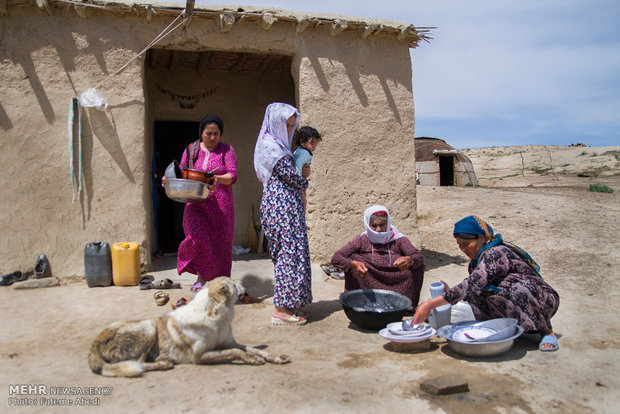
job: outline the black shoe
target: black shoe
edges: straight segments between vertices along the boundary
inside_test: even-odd
[[[36,278],[42,278],[51,277],[51,267],[47,258],[45,254],[41,254],[37,260],[34,269],[34,273]]]
[[[24,280],[24,276],[22,272],[18,270],[14,272],[1,275],[0,278],[0,286],[7,286],[11,285],[16,282]]]

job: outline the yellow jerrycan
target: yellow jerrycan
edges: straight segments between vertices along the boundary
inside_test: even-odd
[[[112,245],[111,257],[112,259],[112,274],[113,284],[117,286],[134,286],[138,285],[140,276],[140,253],[138,243],[134,242],[117,242]]]

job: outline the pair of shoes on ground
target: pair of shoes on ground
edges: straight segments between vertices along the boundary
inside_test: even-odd
[[[139,284],[140,290],[159,289],[180,289],[182,285],[178,282],[174,282],[170,279],[166,278],[155,282],[154,277],[150,275],[146,275],[139,279]]]
[[[345,275],[345,272],[337,267],[333,266],[330,264],[323,264],[320,266],[324,273],[333,278],[339,280],[344,279]]]
[[[0,286],[9,286],[16,282],[17,282],[21,281],[25,279],[24,276],[23,272],[22,272],[18,270],[10,273],[4,274],[0,276]]]
[[[286,314],[281,312],[273,311],[271,318],[271,325],[282,325],[295,326],[304,325],[308,322],[309,313],[301,310],[293,311],[293,314]]]
[[[558,338],[556,336],[552,335],[544,335],[539,345],[539,350],[543,352],[552,352],[558,350],[559,348]],[[546,348],[542,346],[547,344],[551,344],[552,346],[553,347],[548,347]]]

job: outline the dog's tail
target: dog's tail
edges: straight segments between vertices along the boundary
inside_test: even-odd
[[[142,364],[136,360],[129,360],[112,363],[107,362],[102,355],[103,348],[110,337],[114,335],[114,331],[106,328],[98,337],[92,345],[89,354],[88,360],[91,370],[96,374],[111,377],[140,377],[144,371]]]

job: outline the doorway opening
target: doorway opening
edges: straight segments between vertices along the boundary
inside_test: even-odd
[[[174,201],[167,197],[164,189],[161,185],[161,180],[168,165],[175,160],[179,161],[185,148],[192,142],[192,138],[197,136],[200,122],[168,121],[155,121],[153,128],[154,149],[153,164],[154,177],[153,190],[153,202],[155,219],[156,239],[156,251],[163,253],[176,253],[179,245],[185,237],[182,226],[183,212],[186,204]]]
[[[440,178],[440,186],[454,186],[454,156],[439,156]]]

